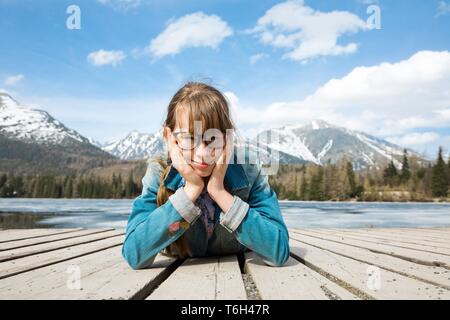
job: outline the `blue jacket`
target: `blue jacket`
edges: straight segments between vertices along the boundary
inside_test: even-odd
[[[187,196],[182,187],[185,180],[172,165],[168,174],[163,181],[166,188],[174,191],[165,204],[157,208],[156,197],[163,168],[156,162],[150,161],[145,175],[142,180],[143,186],[142,194],[134,200],[126,229],[126,235],[122,249],[122,255],[133,269],[140,269],[150,267],[158,253],[185,233],[193,257],[236,253],[252,250],[261,257],[266,264],[273,266],[282,266],[289,259],[289,237],[288,230],[283,220],[279,206],[277,196],[268,183],[268,176],[261,173],[261,164],[253,164],[249,163],[247,154],[245,164],[238,164],[234,153],[234,161],[228,165],[224,180],[224,186],[233,196],[233,204],[225,214],[215,202],[215,218],[216,224],[213,233],[209,241],[204,223],[199,218],[201,211]],[[180,226],[178,230],[168,229],[173,224]]]

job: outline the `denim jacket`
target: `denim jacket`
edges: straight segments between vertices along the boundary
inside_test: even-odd
[[[142,194],[134,200],[126,229],[126,234],[121,253],[132,269],[147,268],[151,266],[157,254],[184,234],[192,253],[192,257],[196,257],[237,253],[251,250],[260,256],[265,263],[271,266],[282,266],[289,259],[289,234],[281,214],[276,193],[270,186],[268,182],[268,176],[262,174],[261,165],[249,163],[247,154],[243,165],[238,163],[234,153],[234,162],[229,163],[224,179],[224,187],[233,197],[233,203],[229,210],[224,213],[215,202],[215,216],[216,224],[213,233],[209,241],[204,223],[199,218],[201,210],[186,194],[183,187],[185,180],[172,165],[163,182],[166,188],[175,191],[162,206],[157,207],[156,197],[163,168],[156,162],[149,161],[146,173],[142,180],[143,186]]]

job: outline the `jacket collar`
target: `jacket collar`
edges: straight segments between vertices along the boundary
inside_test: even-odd
[[[225,174],[224,181],[224,185],[227,190],[232,191],[249,187],[249,183],[247,175],[242,165],[237,163],[236,154],[234,154],[234,162],[228,165],[227,170]],[[172,164],[166,177],[164,178],[163,183],[166,188],[175,191],[182,185],[183,178]]]

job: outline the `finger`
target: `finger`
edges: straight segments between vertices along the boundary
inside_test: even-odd
[[[172,148],[172,158],[173,156],[172,162],[177,165],[180,166],[185,165],[186,163],[186,161],[182,154],[181,150],[179,149],[177,145],[173,145]]]
[[[228,134],[227,132],[225,151],[225,158],[227,165],[232,156],[234,148],[234,132],[229,132]]]
[[[220,165],[224,164],[224,160],[225,148],[223,148],[220,153],[218,157],[217,156],[216,165]]]
[[[216,164],[222,165],[227,164],[227,154],[229,147],[229,145],[228,138],[229,140],[228,133],[226,134],[225,135],[225,143],[223,147],[221,148],[220,153],[217,160]]]

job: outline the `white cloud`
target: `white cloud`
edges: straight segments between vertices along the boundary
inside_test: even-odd
[[[250,58],[250,64],[252,64],[252,65],[263,59],[267,58],[268,56],[267,54],[263,53],[257,53],[259,54],[252,55]]]
[[[449,3],[445,1],[440,1],[438,4],[436,17],[437,17],[449,14],[450,12],[450,3]]]
[[[111,65],[115,67],[116,66],[126,58],[126,55],[121,51],[112,51],[98,50],[100,51],[93,52],[88,55],[87,59],[92,65],[97,66]]]
[[[116,10],[121,11],[126,11],[133,8],[139,7],[145,1],[139,0],[96,0],[100,3],[104,5],[111,7]]]
[[[270,127],[288,124],[302,123],[319,118],[341,126],[370,133],[377,136],[397,140],[420,129],[428,131],[435,129],[450,129],[450,52],[421,51],[415,54],[408,59],[395,63],[383,63],[369,67],[358,67],[342,78],[330,80],[305,99],[296,101],[280,102],[275,102],[261,109],[237,104],[236,111],[241,123],[249,125],[264,125]],[[435,144],[449,142],[441,137],[436,137]],[[432,137],[422,135],[421,139]]]
[[[364,30],[368,30],[366,22],[350,12],[343,11],[321,12],[306,6],[303,0],[291,0],[276,5],[267,11],[264,16],[259,19],[255,28],[246,31],[251,34],[257,34],[262,42],[277,48],[282,48],[288,51],[282,57],[297,61],[306,62],[311,59],[321,56],[334,56],[353,53],[357,51],[358,47],[357,43],[338,44],[338,40],[342,35],[355,33]]]
[[[20,81],[24,79],[24,75],[22,74],[16,74],[18,75],[13,75],[6,77],[5,82],[4,80],[5,85],[11,86],[16,84],[20,82]]]
[[[186,48],[193,47],[209,47],[216,49],[225,38],[233,34],[232,28],[217,15],[207,15],[202,12],[197,12],[183,16],[178,19],[173,19],[169,20],[164,31],[151,41],[150,45],[144,50],[156,58],[160,58],[167,55],[176,55]]]

